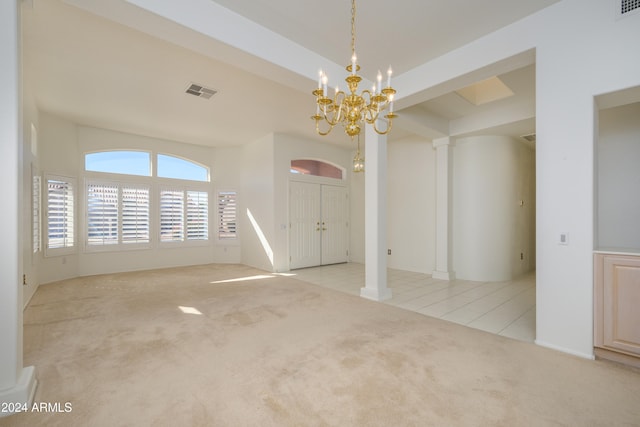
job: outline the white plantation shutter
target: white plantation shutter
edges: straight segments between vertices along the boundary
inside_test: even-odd
[[[33,253],[38,253],[41,249],[41,193],[42,189],[41,182],[41,177],[38,175],[34,175],[32,179],[32,245]]]
[[[116,183],[87,182],[87,246],[110,246],[122,244],[144,244],[150,242],[150,212],[149,187],[128,185]]]
[[[208,193],[203,191],[187,191],[187,240],[208,240]]]
[[[160,242],[180,242],[184,240],[184,191],[172,189],[162,189],[160,192]]]
[[[160,242],[179,242],[201,240],[208,240],[208,192],[203,191],[176,189],[161,189],[160,194]]]
[[[107,245],[118,244],[119,240],[119,222],[118,218],[119,192],[119,186],[116,184],[88,183],[87,188],[87,223],[88,227],[87,240],[88,245]]]
[[[47,249],[53,249],[68,248],[74,246],[74,190],[73,185],[69,180],[53,178],[47,178],[47,234],[48,238],[47,243]]]
[[[217,203],[218,207],[218,239],[225,240],[236,239],[237,235],[237,193],[234,191],[219,191]]]
[[[149,189],[129,186],[122,186],[122,243],[147,243],[150,241],[149,232]]]

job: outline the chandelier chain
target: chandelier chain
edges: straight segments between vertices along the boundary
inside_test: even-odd
[[[356,55],[355,54],[355,23],[356,7],[355,0],[352,0],[351,17],[351,44],[352,56]]]

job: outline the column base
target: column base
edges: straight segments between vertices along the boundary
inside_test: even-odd
[[[445,280],[449,281],[451,280],[455,280],[455,274],[453,271],[449,272],[437,271],[433,271],[432,274],[432,278],[441,280]]]
[[[390,289],[386,288],[380,292],[380,290],[363,287],[360,291],[360,296],[363,298],[375,301],[382,301],[387,300],[392,298],[392,293]]]
[[[37,386],[37,380],[34,366],[24,367],[16,385],[9,389],[0,391],[0,402],[23,404],[30,408],[33,402]],[[0,418],[11,415],[13,413],[0,412]]]

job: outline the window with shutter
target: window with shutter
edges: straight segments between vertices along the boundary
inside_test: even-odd
[[[184,240],[184,193],[182,190],[162,189],[160,192],[160,242],[180,242]]]
[[[86,225],[86,250],[92,251],[107,250],[119,250],[152,247],[153,236],[158,236],[157,243],[172,247],[207,244],[209,237],[209,168],[192,161],[169,155],[157,154],[155,168],[151,162],[151,152],[117,150],[85,153],[86,201],[84,216]],[[123,174],[135,176],[122,177]],[[101,179],[105,176],[108,182]]]
[[[187,191],[187,240],[208,240],[208,193],[203,191]]]
[[[33,175],[32,180],[32,244],[33,254],[41,251],[41,187],[41,177],[38,175]]]
[[[93,182],[87,182],[87,246],[104,246],[140,244],[146,244],[150,242],[150,210],[149,187],[143,186],[136,186],[117,183]]]
[[[236,191],[219,191],[217,194],[218,216],[218,240],[232,240],[237,238],[237,195]]]
[[[55,253],[56,250],[73,248],[75,246],[74,229],[75,225],[74,218],[74,193],[75,181],[71,178],[47,176],[47,250],[55,250],[47,253]]]
[[[150,243],[149,222],[149,189],[129,186],[122,186],[122,243],[128,244],[131,243]]]

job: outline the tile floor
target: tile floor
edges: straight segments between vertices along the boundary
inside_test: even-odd
[[[392,298],[382,302],[398,307],[523,341],[534,342],[535,336],[536,312],[535,308],[536,294],[535,273],[531,273],[510,281],[500,282],[480,282],[460,280],[447,281],[435,279],[426,274],[392,269],[388,269],[388,285],[392,292]],[[310,283],[356,295],[360,295],[360,290],[364,285],[365,270],[363,264],[352,263],[292,270],[296,278]]]

